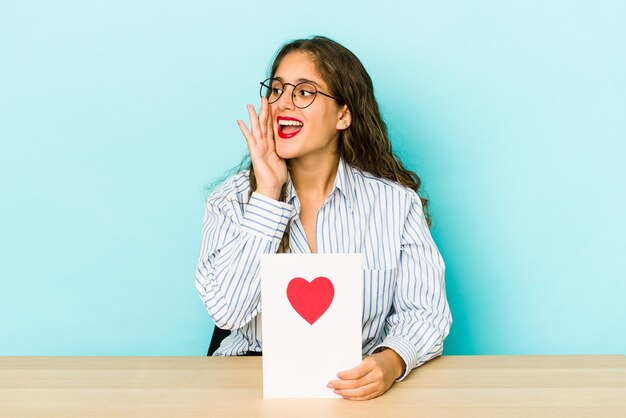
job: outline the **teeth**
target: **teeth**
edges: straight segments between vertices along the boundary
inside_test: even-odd
[[[284,126],[288,125],[289,126],[303,126],[303,123],[297,121],[289,120],[280,120],[278,121],[279,125]]]

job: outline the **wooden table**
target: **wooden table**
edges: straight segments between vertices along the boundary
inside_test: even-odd
[[[446,356],[437,358],[413,371],[405,381],[396,384],[384,395],[374,400],[359,402],[340,399],[281,399],[263,400],[262,395],[261,357],[226,358],[204,357],[0,357],[0,417],[105,417],[116,416],[139,417],[316,417],[482,417],[626,417],[626,357],[622,355],[583,355],[579,356]]]

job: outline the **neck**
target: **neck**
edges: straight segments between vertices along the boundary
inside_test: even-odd
[[[290,160],[290,175],[295,189],[299,197],[325,199],[330,193],[334,184],[338,169],[339,159],[339,154],[337,153],[330,156],[326,155],[324,158],[308,159],[294,159]]]

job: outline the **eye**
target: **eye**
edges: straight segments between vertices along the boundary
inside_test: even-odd
[[[281,95],[283,90],[281,89],[283,88],[273,87],[272,86],[271,93],[273,95]]]
[[[304,98],[313,96],[317,93],[315,86],[314,86],[310,84],[301,84],[295,89],[294,93],[300,97]]]

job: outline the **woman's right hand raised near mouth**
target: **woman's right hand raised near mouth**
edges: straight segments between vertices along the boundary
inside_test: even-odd
[[[236,120],[246,140],[255,174],[257,185],[256,192],[262,194],[275,200],[279,199],[281,189],[288,178],[288,172],[285,160],[279,157],[276,152],[273,131],[273,125],[268,102],[264,96],[262,99],[260,117],[257,117],[256,111],[252,105],[247,105],[252,132],[248,128],[242,120]]]

